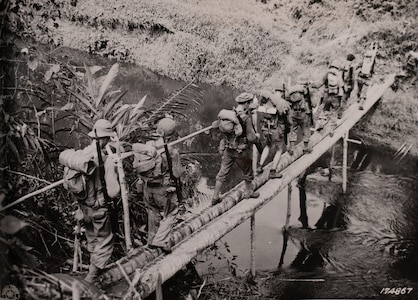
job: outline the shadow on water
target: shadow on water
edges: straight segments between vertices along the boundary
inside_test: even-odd
[[[281,268],[262,273],[267,282],[265,295],[275,299],[331,298],[384,299],[397,296],[403,299],[416,299],[418,258],[417,253],[418,228],[416,195],[418,191],[418,180],[415,176],[417,169],[416,160],[412,157],[400,164],[391,158],[391,154],[384,154],[373,149],[359,149],[353,146],[351,154],[352,165],[349,173],[348,190],[345,195],[336,194],[336,202],[329,201],[316,225],[316,229],[305,229],[299,225],[293,226],[284,234],[286,242],[298,245],[298,251],[290,265],[283,264]],[[326,197],[321,193],[320,183],[315,180],[316,187],[308,190],[319,196]]]

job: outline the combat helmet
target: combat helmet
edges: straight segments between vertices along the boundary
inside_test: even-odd
[[[174,134],[175,133],[177,124],[176,123],[173,119],[169,117],[164,117],[166,118],[161,119],[157,124],[156,132],[158,136],[168,137]]]

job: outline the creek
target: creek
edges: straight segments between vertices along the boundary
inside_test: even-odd
[[[412,268],[417,265],[405,263],[411,259],[416,264],[416,255],[412,257],[417,248],[417,222],[414,213],[418,211],[416,196],[417,178],[408,179],[417,174],[418,168],[416,159],[408,157],[401,161],[394,159],[392,154],[373,148],[349,144],[348,164],[352,166],[349,172],[348,192],[346,196],[324,194],[307,188],[307,203],[308,229],[301,229],[298,189],[294,181],[291,205],[291,210],[286,251],[282,253],[284,240],[283,229],[286,221],[287,189],[258,211],[255,216],[255,229],[256,245],[255,256],[256,268],[264,279],[265,294],[275,298],[292,299],[302,297],[375,297],[385,288],[412,288],[411,296],[417,292],[417,278]],[[196,269],[203,278],[221,279],[230,276],[231,266],[238,275],[244,274],[250,267],[250,221],[247,220],[222,238],[211,255],[198,255]],[[153,103],[158,99],[162,99],[187,83],[160,76],[136,65],[122,64],[116,86],[129,90],[124,99],[128,103],[135,103],[146,94],[148,103]],[[214,120],[221,109],[234,107],[234,98],[241,92],[229,87],[199,84],[203,91],[203,103],[197,112],[181,123],[180,134],[184,135],[208,125]],[[220,163],[217,147],[219,134],[212,132],[196,137],[189,145],[182,145],[182,152],[201,158],[201,178],[199,190],[210,195]],[[341,226],[335,230],[317,230],[315,225],[331,199],[339,203]],[[110,61],[81,54],[78,58],[91,65],[111,65]],[[228,190],[240,181],[240,171],[235,167],[222,191]],[[318,283],[288,283],[285,278],[318,278],[326,281]],[[341,147],[336,148],[336,167],[341,165]],[[326,170],[329,153],[317,164]],[[278,268],[282,254],[284,263]]]

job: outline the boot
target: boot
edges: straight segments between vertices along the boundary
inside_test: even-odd
[[[361,97],[359,103],[359,110],[364,110],[363,104],[365,100],[365,98],[363,97]]]
[[[303,152],[306,153],[310,153],[312,152],[312,148],[313,147],[309,146],[309,141],[304,141],[304,147]]]
[[[290,141],[289,144],[289,148],[288,146],[287,152],[290,154],[288,155],[293,155],[295,146],[295,142],[294,141]]]
[[[84,280],[90,283],[93,283],[97,278],[101,269],[99,269],[96,265],[92,264],[91,263],[89,267],[89,271]]]
[[[245,191],[243,197],[244,199],[253,198],[258,198],[260,194],[257,192],[253,190],[252,183],[250,182],[245,182]]]
[[[281,178],[284,176],[279,172],[278,172],[275,170],[271,169],[270,171],[269,178],[272,179],[277,178]]]
[[[214,191],[211,202],[212,206],[217,204],[221,202],[223,200],[220,197],[220,191],[222,186],[222,182],[217,180],[214,189]]]

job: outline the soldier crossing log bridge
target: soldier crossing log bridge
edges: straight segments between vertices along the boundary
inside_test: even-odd
[[[332,137],[328,134],[330,130],[326,127],[319,133],[315,133],[311,138],[310,143],[314,150],[309,154],[303,154],[303,143],[297,146],[292,156],[285,152],[278,168],[284,176],[280,179],[269,179],[268,170],[254,179],[254,183],[260,194],[260,198],[241,201],[245,186],[242,182],[225,194],[223,201],[215,206],[205,209],[200,215],[182,223],[174,229],[173,238],[175,245],[170,254],[162,255],[161,251],[154,249],[140,248],[132,255],[119,261],[118,264],[114,264],[103,274],[99,280],[101,287],[116,292],[127,290],[121,287],[126,286],[123,273],[136,278],[135,285],[141,296],[145,297],[154,291],[157,285],[158,273],[163,282],[170,278],[200,252],[214,243],[227,233],[250,217],[254,217],[256,211],[273,199],[293,180],[302,173],[341,138],[347,141],[349,131],[370,109],[381,97],[386,89],[391,86],[395,77],[391,74],[383,84],[371,86],[367,94],[367,98],[363,105],[364,110],[358,110],[358,104],[351,105],[345,112],[341,120],[337,123],[337,127]]]

